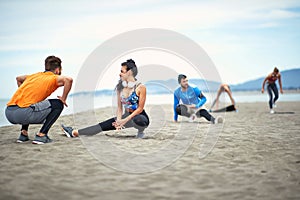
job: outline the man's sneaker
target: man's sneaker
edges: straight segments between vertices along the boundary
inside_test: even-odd
[[[272,108],[270,111],[270,114],[274,114],[275,112]]]
[[[62,124],[61,123],[61,127],[63,131],[68,138],[74,137],[73,133],[72,135],[73,129],[72,127],[67,127]]]
[[[47,135],[43,136],[40,136],[36,135],[34,140],[31,142],[34,144],[43,144],[52,142],[52,141]]]
[[[224,119],[220,116],[219,116],[215,119],[214,124],[219,124],[223,123]]]
[[[29,139],[28,135],[23,135],[22,132],[17,140],[17,143],[21,143],[29,141]]]
[[[138,132],[137,136],[135,137],[138,138],[142,138],[140,139],[144,138],[145,134],[142,132]]]
[[[190,124],[191,123],[194,122],[195,118],[196,120],[196,115],[194,114],[192,114],[189,119]]]

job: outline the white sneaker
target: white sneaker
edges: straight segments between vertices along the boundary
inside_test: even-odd
[[[214,122],[214,124],[219,124],[223,123],[224,120],[223,117],[219,116],[217,116]]]
[[[270,112],[270,114],[274,114],[275,113],[273,109],[271,109]]]
[[[274,108],[278,107],[277,106],[275,102],[274,101],[272,102],[273,108]]]
[[[189,119],[190,124],[191,123],[196,119],[196,115],[194,114],[192,114]]]

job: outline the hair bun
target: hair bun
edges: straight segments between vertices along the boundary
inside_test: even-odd
[[[131,59],[128,59],[127,62],[130,63],[134,63],[135,65],[135,61]]]

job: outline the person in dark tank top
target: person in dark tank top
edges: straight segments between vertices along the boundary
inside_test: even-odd
[[[273,108],[276,107],[276,104],[275,104],[279,97],[278,90],[276,83],[277,79],[278,80],[280,88],[280,93],[283,94],[282,84],[281,79],[281,75],[277,67],[275,67],[272,73],[267,76],[264,80],[262,86],[261,92],[264,93],[265,82],[266,84],[267,82],[267,89],[269,97],[269,103],[270,113],[272,114],[275,112]],[[273,96],[273,92],[274,94],[274,99]]]

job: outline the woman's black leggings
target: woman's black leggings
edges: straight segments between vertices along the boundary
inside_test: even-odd
[[[204,117],[206,120],[214,122],[215,118],[211,115],[209,114],[207,110],[203,109],[201,109],[195,113],[197,117]],[[189,117],[191,116],[191,113],[188,112],[188,108],[184,105],[179,104],[176,108],[176,113],[177,111],[178,115]]]
[[[268,84],[267,89],[269,96],[269,106],[271,110],[273,108],[273,104],[278,100],[279,96],[277,87],[275,83],[270,83],[272,84]],[[273,100],[273,95],[272,91],[273,91],[275,96]]]
[[[114,117],[93,126],[81,129],[78,130],[79,135],[90,135],[88,136],[94,135],[103,131],[115,130],[116,128],[112,125],[116,120],[116,118]],[[137,131],[139,132],[143,132],[145,128],[147,128],[149,124],[149,118],[145,111],[144,110],[138,115],[134,116],[132,120],[128,121],[125,125],[125,128],[128,128],[133,127],[139,130]],[[123,119],[130,115],[130,113],[126,112],[123,114],[122,119]]]

